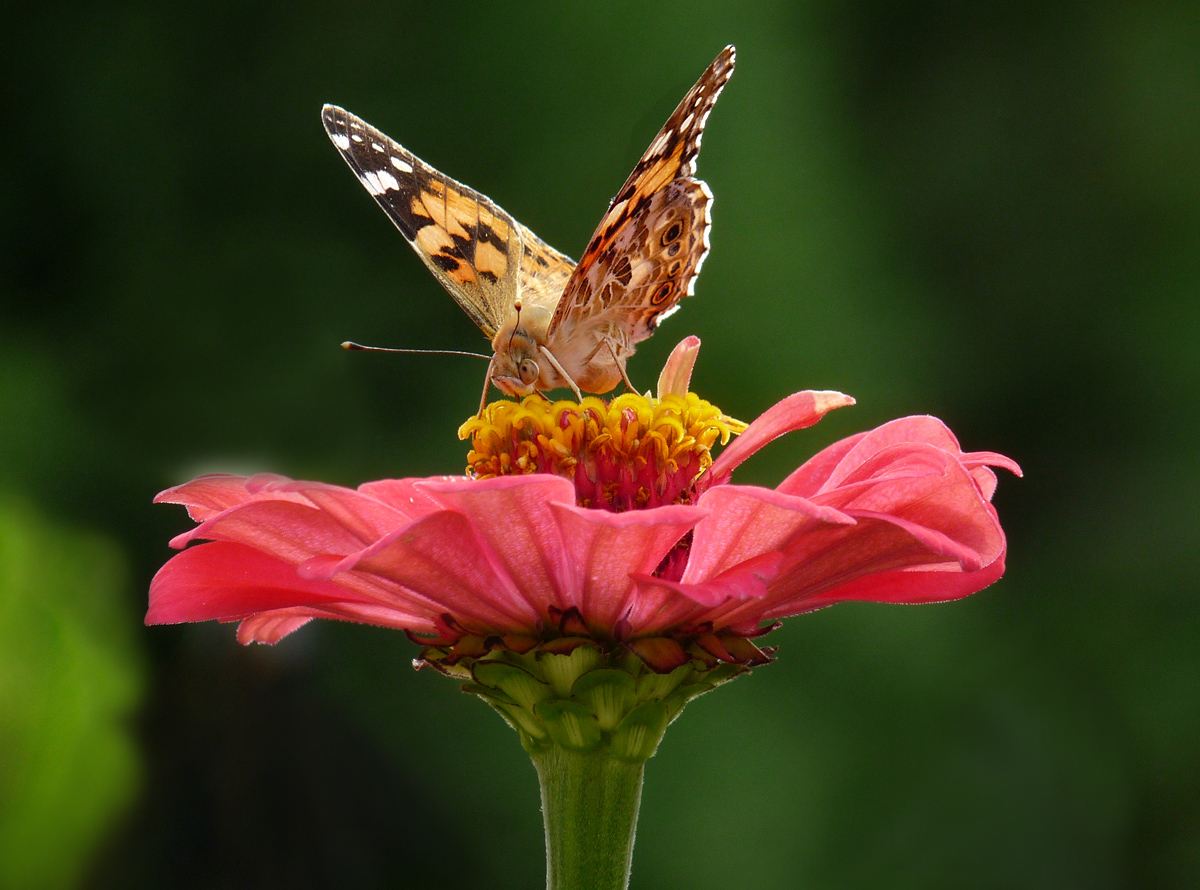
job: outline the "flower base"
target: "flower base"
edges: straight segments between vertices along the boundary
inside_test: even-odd
[[[462,638],[452,647],[427,647],[413,665],[433,668],[453,678],[465,680],[463,690],[481,697],[517,731],[527,752],[536,759],[547,748],[583,754],[596,752],[620,761],[639,764],[653,755],[667,726],[676,718],[688,701],[770,660],[772,650],[763,650],[744,637],[700,637],[683,645],[679,641],[655,638],[606,645],[583,636],[562,636],[547,641]],[[719,650],[723,659],[711,654],[703,645]]]

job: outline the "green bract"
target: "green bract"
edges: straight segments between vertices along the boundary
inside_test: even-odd
[[[477,657],[452,655],[449,649],[428,647],[416,663],[465,681],[463,689],[487,701],[518,733],[525,748],[532,756],[552,746],[579,753],[602,752],[622,761],[639,764],[653,755],[665,730],[690,700],[750,670],[748,664],[722,662],[697,649],[700,654],[685,653],[682,665],[652,664],[636,652],[637,643],[604,645],[584,638],[563,637],[521,652],[499,646]],[[755,648],[759,662],[768,655]]]

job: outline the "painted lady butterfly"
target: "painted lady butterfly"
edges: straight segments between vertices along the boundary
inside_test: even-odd
[[[632,391],[625,369],[626,360],[692,290],[709,246],[711,191],[694,174],[704,126],[715,101],[734,70],[735,50],[726,46],[691,89],[647,149],[608,208],[578,265],[537,237],[488,198],[438,172],[379,131],[339,107],[326,105],[321,113],[326,131],[347,163],[439,281],[491,341],[493,350],[484,394],[489,380],[510,397],[562,387],[597,393],[608,392],[623,379]]]

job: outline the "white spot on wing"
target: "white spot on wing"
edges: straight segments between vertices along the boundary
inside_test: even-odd
[[[399,158],[391,155],[390,160],[391,164],[398,170],[404,173],[412,173],[413,169],[411,165]]]
[[[392,173],[386,170],[381,170],[376,173],[376,177],[383,190],[399,190],[400,186],[397,180]]]
[[[350,139],[344,134],[338,133],[331,136],[332,140],[338,149],[344,151],[350,147]]]
[[[364,141],[363,137],[359,134],[356,133],[351,135],[352,140],[357,143],[361,143]]]
[[[369,193],[376,196],[382,194],[385,190],[377,173],[373,171],[369,172],[365,172],[360,176],[360,180]]]
[[[384,147],[380,144],[372,141],[371,146],[376,152],[382,153],[385,151]]]

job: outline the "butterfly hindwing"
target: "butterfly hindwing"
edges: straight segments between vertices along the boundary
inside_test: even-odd
[[[704,183],[685,177],[673,181],[650,197],[643,211],[636,213],[600,254],[586,276],[579,282],[577,295],[585,295],[551,333],[550,349],[564,366],[579,369],[577,383],[583,387],[614,385],[622,378],[606,339],[621,360],[633,353],[633,345],[650,337],[660,320],[672,312],[687,293],[707,250],[708,208],[712,197]]]
[[[707,252],[712,196],[706,185],[693,177],[705,122],[716,100],[733,71],[735,56],[733,47],[726,47],[689,91],[648,148],[606,212],[565,289],[550,326],[551,349],[555,352],[577,352],[568,344],[584,330],[595,332],[614,343],[622,357],[632,353],[634,344],[650,336],[658,322],[677,307],[678,302],[690,293]],[[595,359],[605,361],[605,353],[594,350]]]
[[[520,293],[523,301],[544,306],[549,311],[553,310],[573,272],[577,265],[569,257],[547,244],[522,225],[518,224],[522,234],[523,252],[520,269]]]

